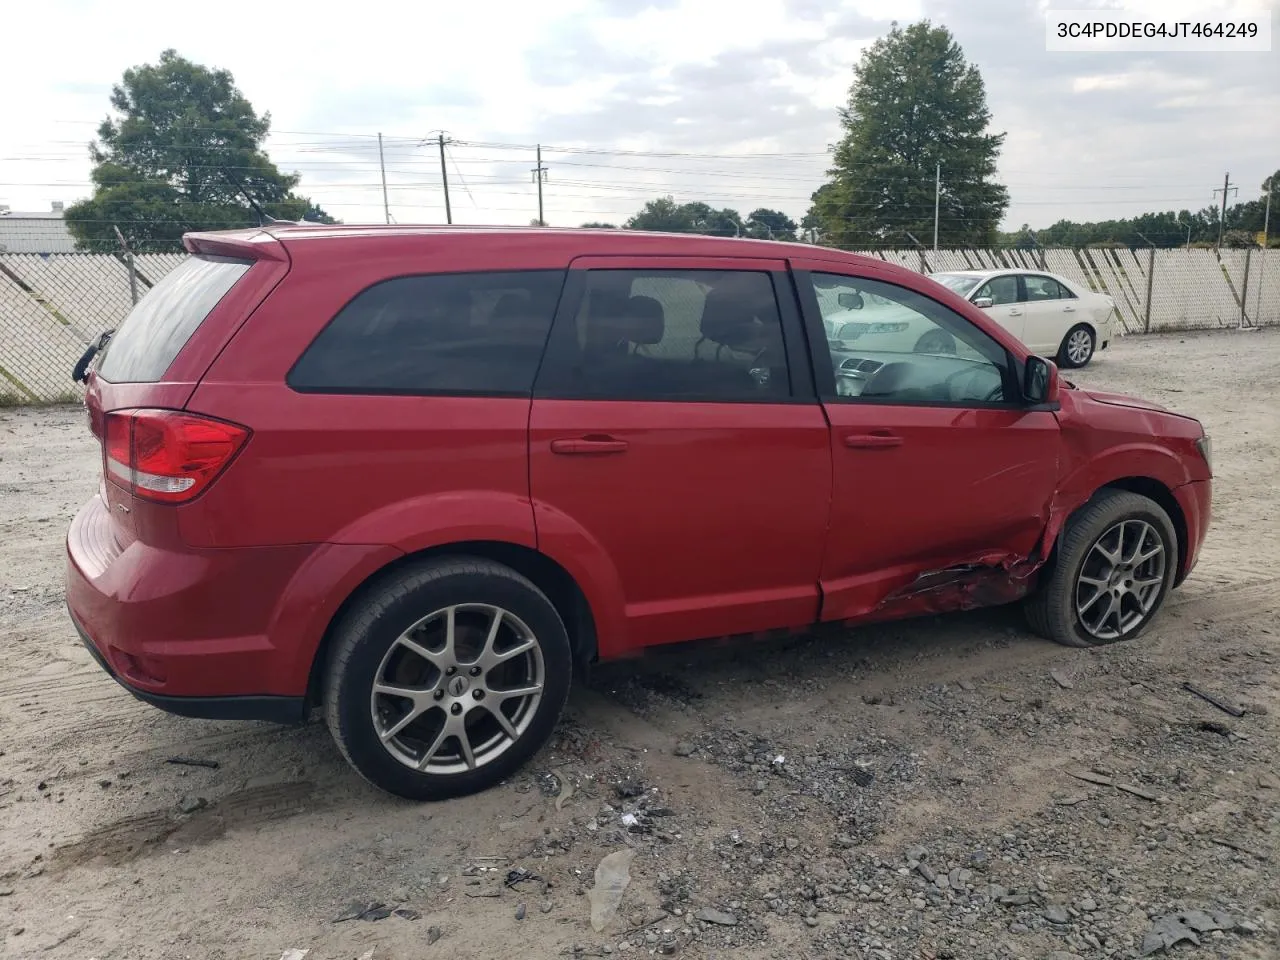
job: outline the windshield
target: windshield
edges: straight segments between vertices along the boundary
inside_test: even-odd
[[[962,296],[966,295],[977,285],[981,278],[966,275],[942,273],[929,275],[931,279],[943,285],[954,292]]]

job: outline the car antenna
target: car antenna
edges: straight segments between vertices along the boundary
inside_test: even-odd
[[[259,227],[267,223],[276,224],[289,224],[293,222],[279,219],[267,215],[259,204],[245,187],[243,182],[236,178],[232,177],[226,169],[222,167],[221,172],[226,180],[241,193],[259,217]]]

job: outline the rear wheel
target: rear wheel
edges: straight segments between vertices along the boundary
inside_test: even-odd
[[[432,800],[474,793],[490,787],[517,770],[549,738],[569,693],[572,665],[569,639],[558,612],[540,589],[512,569],[484,559],[454,558],[411,568],[361,599],[338,626],[327,670],[325,717],[336,742],[350,764],[376,787],[409,799]]]
[[[1172,586],[1177,567],[1178,543],[1174,525],[1165,511],[1151,499],[1126,491],[1112,490],[1100,494],[1069,520],[1060,537],[1055,565],[1026,604],[1027,617],[1035,633],[1065,645],[1081,647],[1105,645],[1139,636],[1158,612]]]
[[[1083,323],[1072,328],[1063,339],[1058,355],[1059,365],[1065,368],[1079,368],[1088,364],[1094,353],[1096,346],[1096,338],[1092,329]]]

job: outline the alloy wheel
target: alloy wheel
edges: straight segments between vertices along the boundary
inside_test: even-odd
[[[1067,355],[1073,364],[1082,365],[1090,358],[1093,351],[1093,339],[1088,330],[1079,329],[1071,333],[1067,341],[1066,349]]]
[[[490,763],[517,742],[533,722],[545,685],[544,657],[537,637],[524,622],[509,611],[491,604],[460,604],[440,609],[414,623],[394,641],[378,666],[370,696],[370,707],[375,731],[384,748],[401,763],[417,771],[439,775],[462,774]]]
[[[1139,626],[1150,616],[1161,595],[1166,574],[1167,554],[1165,543],[1156,528],[1145,520],[1127,519],[1110,526],[1094,543],[1086,555],[1077,578],[1075,593],[1075,609],[1080,626],[1092,637],[1101,641],[1115,640]]]

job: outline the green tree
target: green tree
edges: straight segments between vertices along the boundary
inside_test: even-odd
[[[308,198],[294,194],[300,176],[281,173],[262,149],[270,126],[270,114],[258,116],[227,70],[213,70],[185,59],[171,49],[163,51],[158,64],[146,64],[125,70],[121,83],[113,87],[110,102],[118,116],[106,118],[98,130],[98,141],[91,144],[93,196],[68,208],[64,219],[81,249],[115,247],[115,226],[137,250],[179,249],[183,232],[255,226],[260,219],[245,195],[251,196],[269,218],[336,222]]]
[[[750,213],[745,224],[747,234],[752,237],[777,240],[794,241],[796,237],[797,223],[780,211],[763,208],[758,208]]]
[[[641,210],[626,221],[626,228],[635,230],[706,234],[720,236],[737,236],[743,234],[743,222],[740,214],[731,208],[717,209],[701,202],[677,203],[670,195],[647,202]]]
[[[599,221],[591,221],[581,224],[581,228],[617,229],[615,224]]]
[[[990,120],[983,80],[977,68],[968,63],[949,30],[926,20],[904,28],[895,27],[866,51],[856,66],[848,104],[838,112],[845,135],[836,147],[827,190],[815,193],[812,214],[830,244],[855,247],[905,243],[907,231],[928,243],[933,233],[936,164],[942,163],[939,243],[944,246],[990,244],[1009,202],[1006,188],[994,180],[996,162],[1005,134],[987,132]]]
[[[685,205],[677,204],[673,197],[669,195],[646,202],[641,210],[626,221],[625,225],[626,229],[663,232],[692,232],[692,221],[691,216]]]

